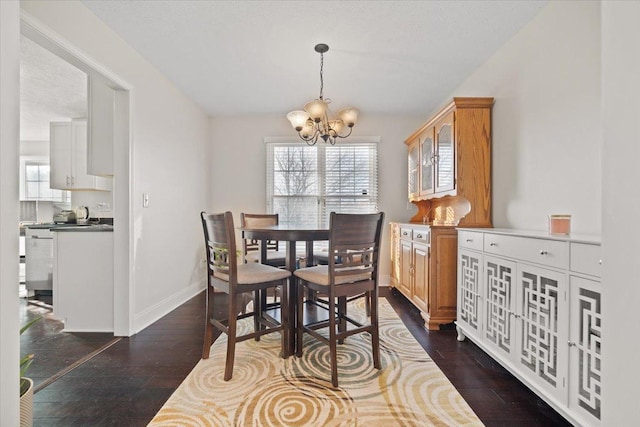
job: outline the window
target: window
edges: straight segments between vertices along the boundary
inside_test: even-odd
[[[313,146],[309,146],[304,143],[267,141],[267,213],[279,213],[279,221],[284,224],[288,223],[303,224],[313,226],[329,226],[329,212],[350,213],[373,213],[378,211],[377,165],[377,142],[364,142],[350,141],[331,145],[320,142]]]
[[[50,188],[50,167],[48,163],[34,162],[25,162],[25,200],[55,201],[60,202],[70,202],[70,193],[66,191]]]

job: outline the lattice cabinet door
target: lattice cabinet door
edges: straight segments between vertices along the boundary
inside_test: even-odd
[[[482,253],[461,248],[459,249],[458,280],[457,307],[457,326],[463,328],[466,334],[480,338],[482,331],[482,303],[483,299],[482,294]]]
[[[518,288],[516,308],[518,323],[516,328],[517,344],[517,363],[525,375],[542,389],[563,403],[567,400],[566,388],[567,352],[568,331],[567,284],[566,273],[546,269],[522,264],[518,265]]]
[[[516,263],[505,259],[484,255],[484,291],[483,338],[485,343],[505,359],[509,360],[513,358],[515,343],[515,305]]]
[[[601,283],[579,277],[571,276],[570,281],[570,306],[569,371],[569,407],[582,416],[585,421],[584,425],[600,426],[601,413],[602,383],[601,371],[602,367],[601,344],[602,317],[601,306]]]

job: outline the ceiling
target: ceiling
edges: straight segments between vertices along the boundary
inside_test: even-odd
[[[330,48],[324,56],[324,96],[333,100],[332,111],[351,105],[361,110],[361,117],[370,114],[427,114],[437,107],[479,66],[536,15],[547,2],[537,0],[459,1],[110,1],[83,0],[83,4],[165,75],[182,91],[212,116],[256,114],[285,114],[318,97],[320,88],[319,72],[320,55],[313,50],[316,43],[327,43]],[[58,96],[36,97],[42,101]]]
[[[49,141],[49,121],[67,121],[72,118],[87,117],[87,75],[83,72],[24,36],[21,36],[20,57],[20,141]]]

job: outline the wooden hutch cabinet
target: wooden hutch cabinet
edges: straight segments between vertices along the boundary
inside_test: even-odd
[[[432,117],[405,141],[408,149],[408,199],[419,209],[409,223],[392,223],[392,264],[391,285],[403,294],[419,309],[428,329],[439,329],[439,325],[453,322],[456,318],[457,250],[457,227],[491,227],[491,110],[494,98],[454,98],[452,102]]]

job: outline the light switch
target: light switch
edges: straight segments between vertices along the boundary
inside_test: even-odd
[[[143,193],[143,208],[148,208],[149,206],[149,194],[147,193]]]

